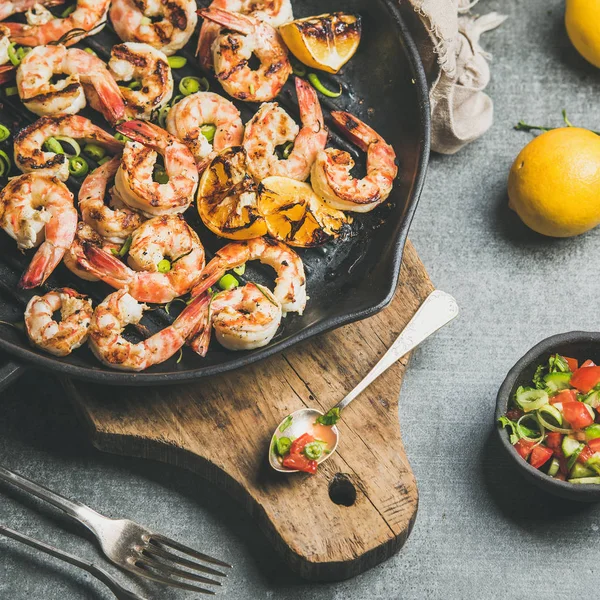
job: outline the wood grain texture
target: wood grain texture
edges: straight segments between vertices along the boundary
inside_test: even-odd
[[[310,580],[336,580],[352,577],[397,553],[406,540],[416,517],[418,498],[416,483],[406,457],[399,430],[397,401],[408,356],[387,371],[344,412],[338,452],[319,468],[317,475],[280,475],[270,469],[266,457],[272,431],[285,415],[308,405],[327,409],[350,391],[379,359],[433,288],[422,264],[410,242],[406,246],[399,287],[391,305],[376,316],[315,338],[262,362],[239,371],[185,385],[154,388],[108,388],[67,379],[63,383],[89,430],[94,445],[102,451],[155,459],[183,467],[205,477],[239,500],[293,570]],[[330,497],[330,489],[344,500],[356,490],[356,501],[350,506],[335,504]]]

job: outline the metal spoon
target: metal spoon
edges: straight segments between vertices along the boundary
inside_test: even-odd
[[[436,290],[429,295],[398,337],[384,355],[365,377],[346,397],[333,407],[342,411],[378,377],[399,359],[416,347],[431,335],[458,315],[458,306],[454,298],[445,292]],[[324,414],[319,410],[312,408],[305,408],[294,412],[283,420],[274,432],[269,452],[269,462],[273,469],[283,473],[293,473],[298,471],[283,467],[279,461],[275,448],[275,441],[280,437],[296,438],[303,434],[312,430],[317,418]],[[329,443],[329,452],[324,452],[317,461],[320,465],[335,452],[339,441],[339,431],[334,424],[331,428],[333,436],[333,442]]]

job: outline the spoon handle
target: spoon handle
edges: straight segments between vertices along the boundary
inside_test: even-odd
[[[377,378],[398,360],[421,343],[431,335],[458,315],[458,305],[452,296],[442,291],[436,290],[429,295],[398,337],[379,361],[356,387],[340,402],[335,406],[341,410],[347,406],[371,384]]]

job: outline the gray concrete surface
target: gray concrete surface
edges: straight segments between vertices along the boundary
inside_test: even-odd
[[[597,329],[599,229],[575,240],[546,240],[529,232],[507,208],[505,186],[508,168],[530,135],[511,130],[518,119],[559,124],[561,108],[567,108],[574,123],[597,129],[597,93],[600,88],[600,72],[586,65],[569,45],[562,24],[563,0],[481,0],[479,12],[497,9],[511,16],[500,30],[486,35],[484,45],[494,56],[491,92],[496,104],[496,120],[487,136],[454,157],[434,157],[411,236],[436,285],[456,295],[462,310],[461,317],[415,353],[402,393],[400,418],[408,455],[419,482],[420,505],[417,523],[407,544],[398,556],[354,580],[330,585],[310,585],[296,579],[280,563],[249,517],[208,484],[181,471],[145,462],[102,455],[90,449],[57,385],[44,375],[21,382],[0,400],[0,458],[3,463],[115,515],[135,515],[142,521],[192,545],[201,545],[237,565],[221,597],[226,599],[331,600],[516,599],[524,596],[562,598],[597,588],[600,548],[597,542],[600,508],[551,499],[529,486],[509,468],[490,435],[495,394],[507,370],[529,347],[547,335],[572,329]],[[102,586],[81,574],[0,538],[0,598],[14,600],[109,599]],[[4,488],[0,492],[0,521],[92,558],[98,556],[95,547],[78,535],[81,531]],[[162,591],[152,596],[167,600],[192,596]]]

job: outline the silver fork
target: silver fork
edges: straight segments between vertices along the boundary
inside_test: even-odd
[[[122,587],[109,573],[90,562],[78,558],[68,553],[35,539],[4,526],[0,524],[0,533],[12,539],[34,548],[86,571],[107,586],[118,600],[146,600],[145,598],[134,593]]]
[[[201,563],[206,563],[231,569],[231,565],[185,546],[162,535],[153,533],[140,525],[129,520],[107,518],[82,503],[65,498],[38,484],[0,466],[0,478],[37,497],[50,503],[84,525],[95,535],[106,557],[118,566],[139,576],[161,583],[179,588],[206,594],[215,594],[213,590],[194,585],[188,582],[220,586],[221,582],[199,574],[202,573],[219,577],[226,577],[225,573]],[[184,555],[175,554],[174,550]]]

